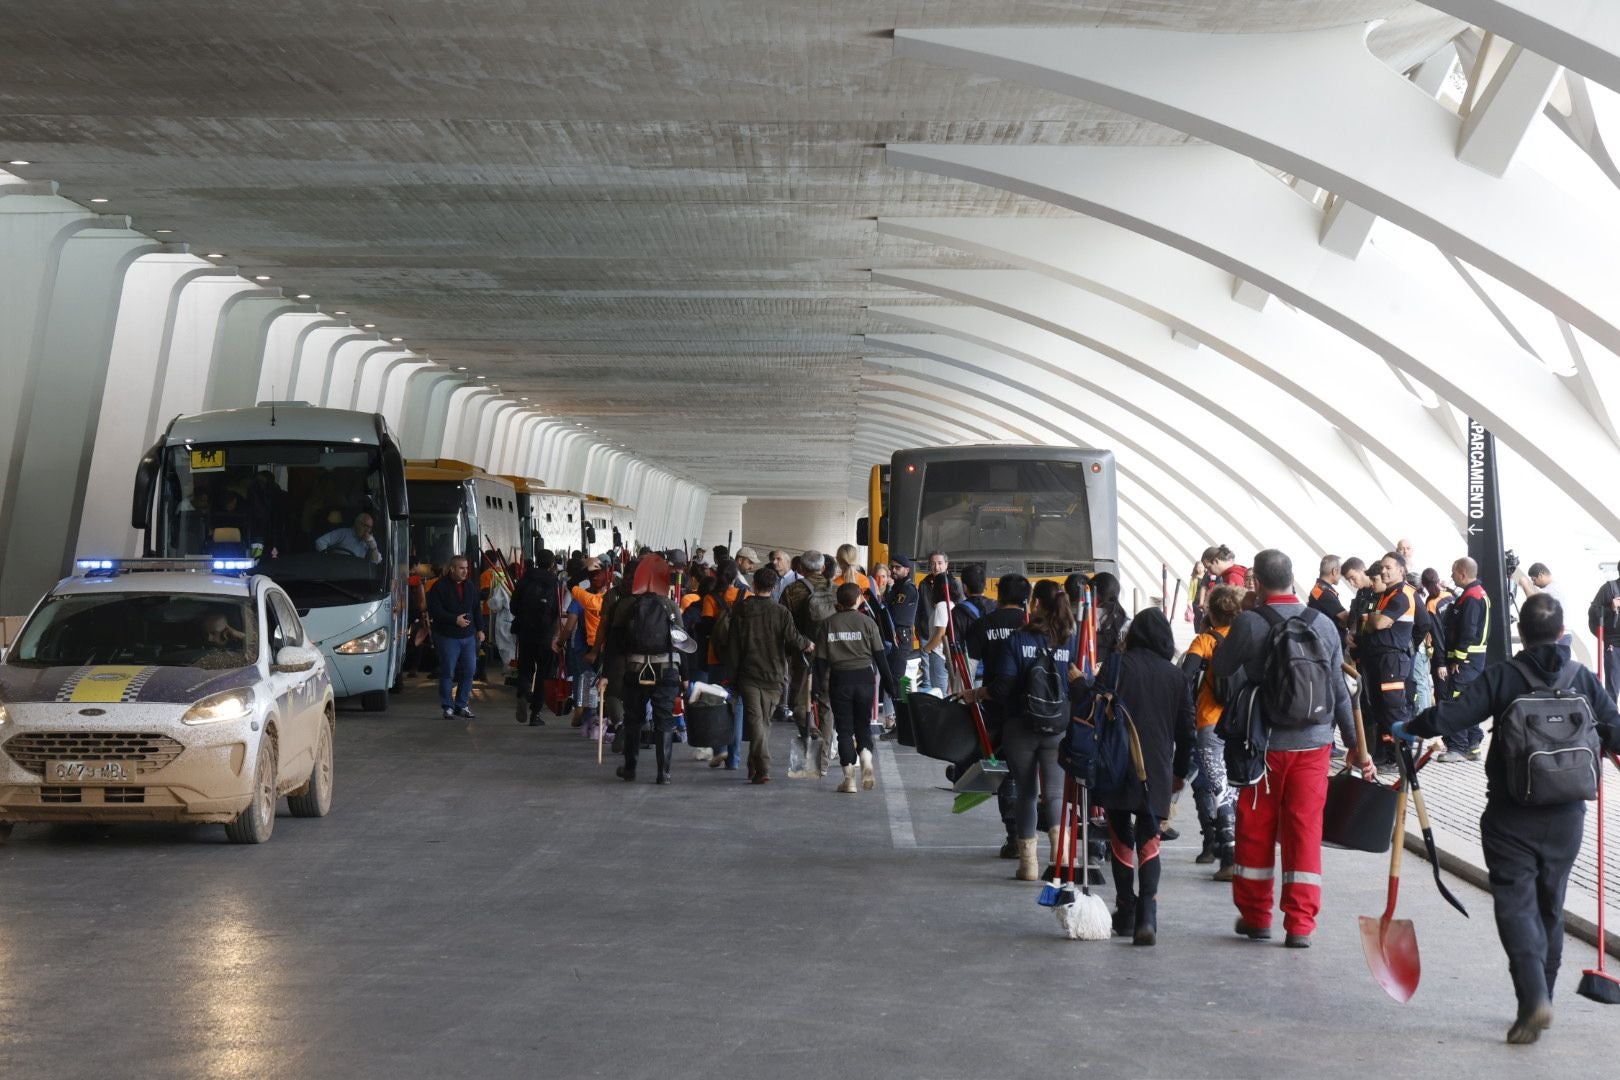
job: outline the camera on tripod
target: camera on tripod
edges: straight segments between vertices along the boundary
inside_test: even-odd
[[[1518,570],[1520,565],[1520,559],[1512,549],[1508,549],[1504,554],[1504,564],[1506,577],[1511,580]]]

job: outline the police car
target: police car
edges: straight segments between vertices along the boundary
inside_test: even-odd
[[[266,576],[246,576],[251,560],[81,560],[76,576],[60,581],[37,605],[0,664],[0,830],[19,822],[218,822],[236,844],[269,840],[282,794],[295,817],[324,817],[331,805],[335,716],[333,691],[320,650],[309,641],[289,596]]]

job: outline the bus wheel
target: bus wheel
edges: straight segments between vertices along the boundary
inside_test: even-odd
[[[368,712],[377,712],[386,711],[388,707],[389,695],[387,690],[376,690],[363,693],[359,697],[361,708]]]

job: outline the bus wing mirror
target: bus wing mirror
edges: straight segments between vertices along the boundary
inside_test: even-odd
[[[889,543],[889,519],[887,513],[879,517],[878,532],[878,538],[879,542],[885,544]]]
[[[392,438],[384,432],[379,432],[381,461],[383,471],[385,490],[389,502],[390,516],[393,520],[406,520],[409,516],[408,496],[403,455]]]
[[[863,516],[857,520],[855,532],[856,543],[861,546],[868,546],[870,543],[870,521],[868,517]]]
[[[131,527],[138,530],[146,530],[150,524],[151,506],[163,451],[163,441],[159,440],[143,457],[137,467],[131,505]]]

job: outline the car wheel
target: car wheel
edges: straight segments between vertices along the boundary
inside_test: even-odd
[[[376,690],[360,694],[360,703],[362,710],[370,712],[379,712],[388,710],[389,695],[387,690]]]
[[[265,842],[270,838],[273,830],[278,799],[274,741],[267,735],[261,739],[254,775],[252,801],[235,819],[225,825],[226,837],[234,844],[257,844]]]
[[[324,717],[320,725],[314,764],[309,778],[302,792],[288,796],[289,810],[294,817],[317,818],[326,816],[331,806],[334,767],[333,760],[334,756],[332,722]]]

